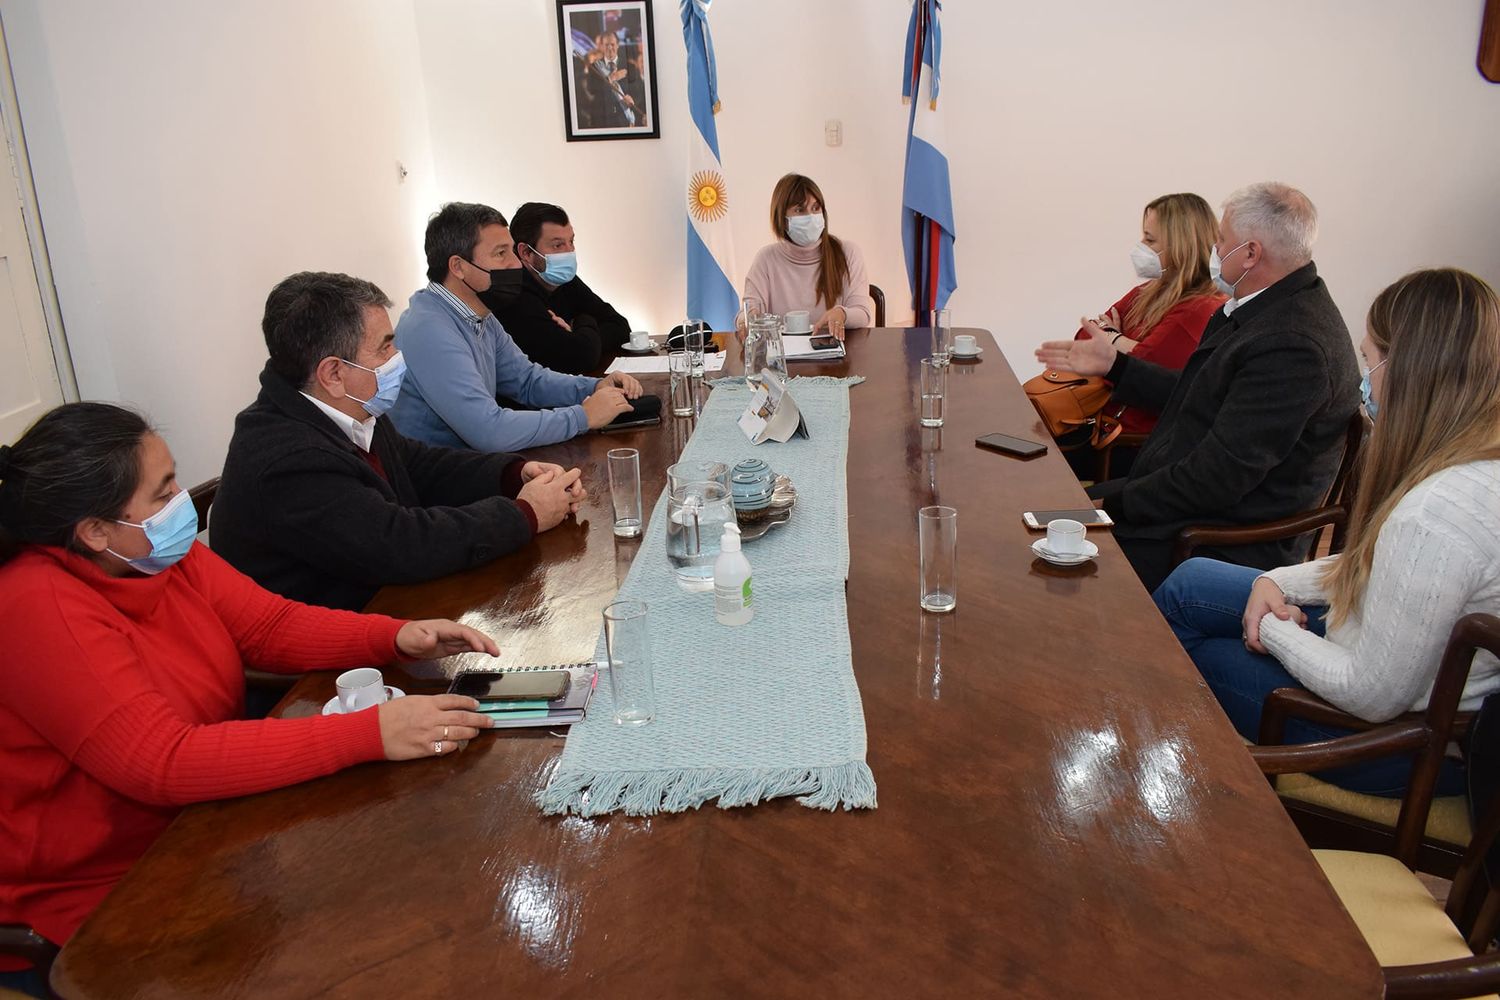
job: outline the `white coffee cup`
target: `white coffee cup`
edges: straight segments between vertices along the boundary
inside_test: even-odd
[[[337,699],[342,713],[352,713],[384,703],[391,697],[390,689],[384,684],[381,672],[376,668],[365,667],[347,670],[336,678]]]
[[[1053,553],[1059,555],[1072,555],[1081,554],[1084,550],[1086,527],[1079,521],[1065,518],[1051,520],[1047,527],[1047,548]]]
[[[631,331],[629,339],[629,346],[634,349],[640,350],[650,346],[650,337],[648,331]]]
[[[810,312],[803,310],[786,312],[784,319],[787,333],[795,335],[807,334],[811,332]]]
[[[959,355],[971,355],[977,353],[978,349],[977,340],[975,336],[971,335],[958,335],[954,337],[953,353]]]

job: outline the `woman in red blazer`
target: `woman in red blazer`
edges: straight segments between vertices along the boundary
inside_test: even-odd
[[[1209,256],[1218,234],[1217,220],[1209,204],[1197,194],[1177,193],[1156,198],[1144,208],[1141,240],[1129,252],[1137,276],[1147,280],[1134,287],[1104,313],[1091,321],[1113,344],[1116,350],[1180,371],[1197,346],[1208,320],[1226,298],[1216,290],[1208,269]],[[1141,408],[1110,404],[1105,412],[1120,419],[1124,433],[1149,433],[1156,424],[1157,414]],[[1096,479],[1096,453],[1084,443],[1060,440],[1071,464],[1082,479]],[[1111,476],[1125,475],[1137,449],[1116,447],[1111,461]],[[1074,339],[1087,335],[1081,327]]]

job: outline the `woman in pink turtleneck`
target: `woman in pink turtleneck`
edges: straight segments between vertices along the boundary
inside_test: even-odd
[[[826,231],[826,211],[822,193],[812,180],[796,173],[782,176],[773,190],[770,213],[772,230],[779,240],[759,250],[746,277],[744,296],[758,298],[767,312],[783,315],[790,311],[805,310],[814,318],[814,332],[826,329],[842,341],[845,327],[860,328],[872,325],[873,307],[866,270],[861,251],[850,242],[836,238]]]

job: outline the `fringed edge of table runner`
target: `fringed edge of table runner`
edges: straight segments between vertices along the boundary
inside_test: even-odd
[[[832,811],[836,809],[876,808],[876,787],[872,772],[862,759],[827,767],[771,769],[679,769],[664,771],[622,771],[599,775],[589,773],[555,774],[547,786],[535,794],[543,814],[554,815],[571,813],[592,818],[619,810],[636,817],[695,809],[716,798],[719,808],[749,807],[771,798],[794,796],[804,806]]]

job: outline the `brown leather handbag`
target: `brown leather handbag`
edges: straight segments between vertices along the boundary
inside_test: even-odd
[[[1122,432],[1118,416],[1105,413],[1112,389],[1103,378],[1086,376],[1071,372],[1051,369],[1028,380],[1023,388],[1052,437],[1059,440],[1086,427],[1092,428],[1087,441],[1096,449],[1104,449]]]

